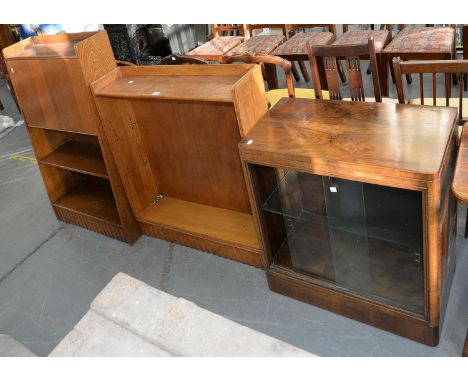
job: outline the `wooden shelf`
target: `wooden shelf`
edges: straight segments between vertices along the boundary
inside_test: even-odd
[[[106,167],[102,155],[99,144],[88,143],[75,141],[69,141],[64,144],[41,160],[39,163],[59,168],[102,178],[108,179]]]
[[[185,232],[231,244],[234,244],[241,247],[259,250],[259,245],[252,215],[235,211],[185,201],[165,196],[160,201],[146,208],[143,212],[137,219],[151,224],[158,224],[166,227],[170,227],[180,231]]]
[[[63,208],[72,211],[77,212],[90,217],[115,224],[120,225],[120,219],[111,189],[109,185],[101,182],[94,182],[90,180],[84,180],[59,200],[53,204],[56,207]]]

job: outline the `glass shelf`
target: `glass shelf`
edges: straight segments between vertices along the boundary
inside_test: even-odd
[[[264,203],[263,211],[282,217],[285,239],[274,254],[272,261],[275,265],[284,266],[335,285],[340,288],[420,314],[424,313],[424,296],[422,254],[422,196],[420,192],[320,176],[292,171],[288,171]]]

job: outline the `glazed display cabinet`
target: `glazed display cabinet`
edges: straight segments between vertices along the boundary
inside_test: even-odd
[[[260,65],[171,65],[150,67],[119,67],[97,81],[92,86],[103,126],[134,214],[145,234],[261,267],[263,263],[238,150],[238,144],[268,109]]]
[[[24,117],[41,173],[53,210],[59,220],[80,226],[131,244],[140,236],[141,231],[133,216],[105,136],[101,134],[102,127],[89,86],[91,82],[117,67],[106,32],[93,32],[32,37],[4,49],[3,53],[19,104]]]
[[[269,286],[273,290],[429,345],[437,345],[455,262],[456,202],[450,190],[455,157],[455,143],[456,109],[423,108],[419,106],[284,99],[263,118],[240,145],[240,149],[264,253]]]

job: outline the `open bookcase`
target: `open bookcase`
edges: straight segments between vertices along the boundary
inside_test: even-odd
[[[21,110],[24,116],[33,147],[49,198],[58,219],[68,223],[77,225],[132,244],[140,235],[140,229],[133,216],[105,137],[101,132],[102,128],[89,87],[90,83],[116,67],[106,31],[33,37],[22,41],[3,50],[5,59]]]
[[[267,110],[261,67],[251,65],[185,65],[151,67],[119,67],[97,81],[92,86],[99,114],[133,211],[144,233],[256,266],[262,266],[262,258],[250,206],[237,145]]]

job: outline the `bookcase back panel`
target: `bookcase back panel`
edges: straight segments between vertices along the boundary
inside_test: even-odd
[[[159,193],[175,198],[221,208],[250,213],[250,208],[237,146],[241,138],[233,104],[224,103],[158,101],[136,99],[131,102],[141,136],[157,182]]]
[[[27,123],[30,127],[36,127],[97,135],[95,114],[88,88],[84,82],[79,63],[76,59],[60,59],[52,58],[50,59],[10,60],[9,65],[13,71],[11,77]]]

